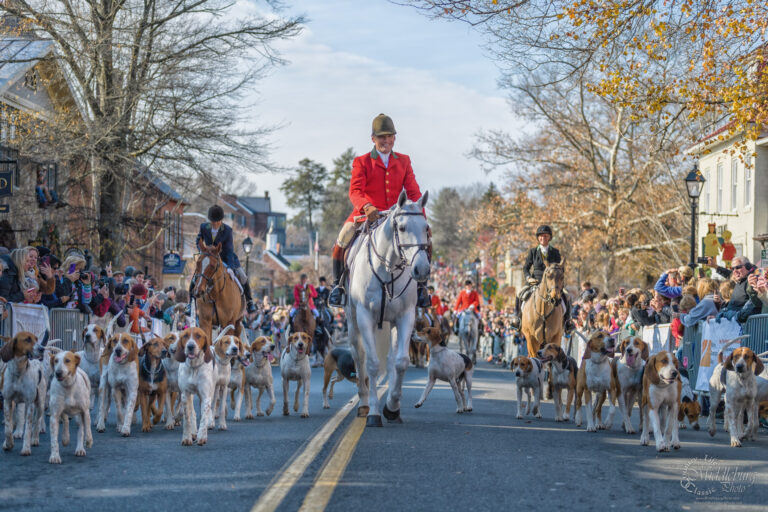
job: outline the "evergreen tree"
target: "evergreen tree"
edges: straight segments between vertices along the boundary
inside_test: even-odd
[[[279,189],[286,194],[286,201],[289,206],[301,210],[291,221],[294,225],[307,227],[310,233],[314,232],[313,214],[320,206],[325,193],[324,183],[328,178],[328,170],[321,164],[306,158],[299,162],[299,166],[292,177],[285,180]]]

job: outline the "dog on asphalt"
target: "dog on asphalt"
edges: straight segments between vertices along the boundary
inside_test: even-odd
[[[631,419],[632,412],[635,402],[639,404],[642,396],[642,379],[644,366],[649,357],[650,347],[640,338],[635,336],[623,340],[619,346],[619,356],[611,361],[611,375],[610,398],[611,411],[610,415],[612,419],[615,412],[615,404],[617,400],[622,417],[623,430],[628,434],[635,434]]]
[[[288,339],[288,343],[281,354],[280,365],[283,388],[283,415],[289,415],[289,387],[291,381],[296,381],[297,385],[294,402],[294,411],[299,412],[299,394],[302,387],[304,388],[301,418],[309,418],[309,397],[311,374],[311,369],[308,355],[310,351],[312,340],[310,336],[302,332],[298,332],[290,335]]]
[[[247,342],[247,337],[244,337],[242,341],[242,353],[233,359],[230,364],[231,368],[230,379],[228,385],[228,389],[230,396],[230,407],[234,410],[233,421],[237,422],[241,421],[241,416],[242,404],[245,393],[246,381],[246,370],[251,364],[251,355],[250,348]]]
[[[709,435],[715,435],[715,410],[720,401],[721,395],[724,390],[726,396],[724,420],[728,427],[731,447],[740,447],[742,439],[755,440],[759,419],[758,377],[764,370],[764,363],[749,347],[738,347],[723,361],[723,351],[718,352],[718,364],[715,368],[709,382],[711,405],[709,421]],[[743,417],[746,412],[748,423],[744,431]]]
[[[643,388],[641,408],[643,422],[641,438],[641,445],[645,446],[649,445],[649,432],[652,427],[657,451],[664,452],[680,448],[679,434],[678,411],[682,384],[678,370],[679,364],[674,355],[667,351],[662,351],[650,357],[643,370]]]
[[[91,394],[90,405],[94,408],[99,388],[99,382],[101,374],[100,357],[102,349],[106,346],[108,338],[105,331],[99,325],[93,324],[89,324],[84,330],[82,334],[84,349],[75,353],[79,356],[80,366],[89,377]]]
[[[24,405],[23,415],[22,448],[20,455],[25,456],[31,455],[31,446],[39,446],[40,425],[44,418],[47,383],[45,379],[43,365],[41,361],[33,359],[37,337],[30,332],[24,331],[18,333],[0,349],[0,358],[6,365],[3,375],[3,383],[2,392],[4,399],[4,426],[5,438],[2,450],[11,451],[14,445],[14,411]]]
[[[112,336],[108,343],[106,352],[110,353],[109,360],[100,380],[99,415],[96,430],[104,433],[107,414],[111,400],[115,403],[117,418],[117,431],[125,437],[130,436],[132,422],[138,395],[139,372],[138,357],[138,347],[133,337],[127,333],[120,333]],[[111,390],[111,397],[106,391]]]
[[[514,372],[516,385],[517,401],[517,409],[516,418],[521,419],[525,415],[532,413],[538,418],[542,418],[541,408],[540,406],[544,384],[544,377],[543,364],[537,357],[517,356],[510,363],[510,370]],[[527,403],[524,413],[522,408],[523,392],[525,392],[527,399]]]
[[[214,390],[214,379],[213,356],[211,348],[211,341],[203,330],[198,327],[191,327],[184,330],[180,337],[174,357],[180,363],[179,372],[179,385],[182,395],[181,403],[183,410],[183,429],[182,446],[190,446],[196,442],[200,446],[207,444],[207,431],[211,416],[212,403]],[[200,420],[198,425],[194,407],[194,398],[196,394],[200,401]]]
[[[577,377],[576,401],[575,410],[575,425],[582,426],[582,402],[587,408],[587,432],[595,432],[599,429],[609,428],[612,418],[609,418],[608,424],[603,424],[601,409],[611,385],[611,367],[609,355],[614,353],[608,349],[607,344],[610,337],[606,332],[599,331],[592,334],[587,341],[584,356]],[[591,393],[595,393],[594,403]]]
[[[81,457],[86,455],[85,447],[90,448],[93,442],[90,417],[91,383],[89,376],[79,365],[81,361],[79,355],[69,351],[62,351],[49,357],[54,370],[54,378],[51,383],[49,394],[50,432],[51,451],[48,463],[55,464],[61,464],[61,459],[59,451],[59,422],[63,420],[63,429],[62,444],[66,447],[69,443],[69,418],[74,417],[79,425],[75,455]]]
[[[539,359],[550,368],[549,377],[550,388],[553,394],[555,409],[555,421],[568,421],[570,416],[570,410],[573,403],[576,387],[578,367],[575,359],[569,357],[559,345],[553,343],[549,343],[539,350],[537,354]],[[566,404],[562,403],[562,390],[567,391]]]
[[[252,419],[252,387],[258,388],[258,393],[256,397],[256,415],[260,417],[264,416],[265,412],[261,410],[261,397],[264,392],[268,394],[270,401],[269,405],[266,410],[266,414],[268,417],[272,412],[276,403],[273,381],[271,362],[275,359],[273,354],[276,346],[270,339],[264,336],[260,336],[252,343],[250,348],[251,356],[251,363],[245,370],[245,384],[244,388],[246,407],[246,419]]]
[[[699,418],[702,410],[701,405],[698,401],[698,396],[692,390],[689,379],[689,375],[686,369],[679,368],[682,385],[681,388],[681,401],[679,405],[678,415],[679,429],[686,429],[687,427],[684,421],[687,417],[689,423],[693,429],[698,431],[700,429]]]
[[[430,348],[430,357],[428,367],[428,382],[419,401],[415,405],[416,409],[421,407],[438,379],[449,383],[454,393],[457,405],[456,413],[469,412],[473,411],[471,390],[474,367],[469,357],[465,355],[448,349],[445,344],[445,337],[440,327],[426,327],[420,332],[413,334],[419,342],[428,343]],[[466,397],[464,390],[466,385]]]
[[[168,386],[167,373],[163,364],[163,358],[168,355],[162,338],[156,337],[145,342],[139,351],[139,378],[138,395],[142,418],[142,432],[151,432],[153,424],[159,423],[164,409]]]
[[[165,423],[165,429],[169,430],[173,430],[177,425],[181,425],[183,410],[181,402],[181,392],[179,387],[178,372],[180,364],[175,357],[175,353],[178,348],[181,332],[174,331],[163,337],[163,342],[165,349],[165,354],[162,360],[163,366],[165,370],[167,383],[164,411]]]
[[[341,382],[345,379],[357,384],[357,373],[355,364],[351,352],[348,348],[334,348],[324,357],[324,374],[323,397],[323,408],[330,408],[329,399],[333,399],[335,383]],[[337,375],[333,378],[334,371]]]

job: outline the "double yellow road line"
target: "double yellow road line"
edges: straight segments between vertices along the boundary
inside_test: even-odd
[[[359,397],[355,395],[321,428],[298,455],[292,459],[264,492],[252,508],[250,512],[270,512],[276,510],[310,465],[318,456],[326,443],[359,401]],[[324,511],[355,450],[364,429],[366,418],[355,417],[337,445],[327,459],[306,496],[299,511]],[[384,386],[378,390],[378,397],[382,397],[388,387]]]

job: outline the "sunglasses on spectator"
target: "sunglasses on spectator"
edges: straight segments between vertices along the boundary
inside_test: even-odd
[[[731,270],[738,270],[744,268],[746,268],[746,265],[744,264],[740,264],[742,265],[737,265],[732,267]]]

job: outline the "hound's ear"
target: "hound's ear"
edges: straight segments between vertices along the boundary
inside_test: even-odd
[[[626,338],[620,343],[618,348],[618,352],[623,353],[626,349],[631,340],[630,338]]]
[[[567,356],[565,352],[561,347],[557,346],[557,350],[558,354],[556,357],[557,361],[562,363],[567,362]]]
[[[173,355],[174,360],[183,364],[186,360],[185,345],[184,341],[189,339],[189,336],[181,336],[177,343],[177,347]]]
[[[644,369],[645,374],[648,376],[649,381],[653,384],[660,384],[661,381],[656,368],[656,361],[657,355],[653,355],[655,356],[650,357]]]
[[[646,361],[648,361],[649,356],[650,358],[649,346],[647,343],[643,342],[643,349],[641,353],[641,358]]]
[[[148,344],[144,344],[138,351],[138,355],[142,358],[145,354],[147,349]]]
[[[754,369],[754,373],[755,375],[759,375],[763,372],[765,368],[764,364],[760,358],[755,354],[753,352],[752,357],[755,362]]]
[[[398,203],[397,201],[398,208],[402,208],[405,204],[407,200],[407,195],[404,189],[403,189],[400,194],[398,198]]]
[[[583,354],[582,360],[590,359],[591,357],[591,350],[589,342],[587,342],[585,347],[584,356]]]
[[[725,360],[723,363],[723,367],[727,370],[731,371],[735,371],[734,370],[732,362],[733,356],[733,351]]]
[[[10,361],[13,357],[15,349],[16,342],[17,340],[15,336],[12,340],[6,341],[4,345],[0,349],[0,358],[4,362]]]
[[[138,352],[139,352],[135,339],[133,339],[131,344],[131,348],[129,352],[128,359],[126,359],[130,362],[136,361]],[[141,347],[144,348],[144,346]]]
[[[50,356],[50,363],[52,367],[55,367],[56,362],[55,359],[57,354],[53,353],[51,353]]]
[[[421,198],[419,199],[418,204],[420,208],[425,208],[427,204],[428,200],[428,191],[425,191]]]

